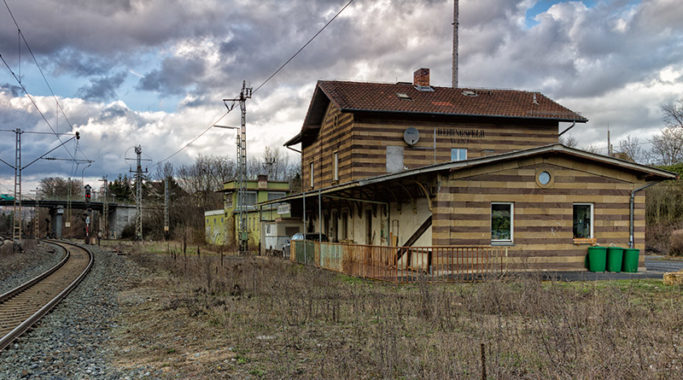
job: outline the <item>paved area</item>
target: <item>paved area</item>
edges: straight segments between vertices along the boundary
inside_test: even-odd
[[[663,256],[647,255],[645,258],[646,271],[640,271],[636,273],[620,273],[604,272],[600,273],[588,272],[552,272],[544,274],[544,278],[566,281],[585,281],[608,280],[631,279],[639,279],[652,278],[661,279],[666,272],[675,272],[683,269],[683,260],[668,260]]]

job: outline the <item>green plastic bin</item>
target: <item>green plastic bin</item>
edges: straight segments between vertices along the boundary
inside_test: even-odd
[[[639,256],[639,249],[624,249],[623,260],[623,271],[633,273],[637,272],[638,268]]]
[[[612,272],[621,272],[623,259],[623,248],[619,247],[607,247],[607,271]]]
[[[604,272],[606,268],[607,248],[605,247],[596,246],[588,248],[588,265],[589,271],[594,272]]]

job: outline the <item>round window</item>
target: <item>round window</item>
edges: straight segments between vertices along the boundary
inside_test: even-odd
[[[542,171],[538,176],[538,181],[541,185],[545,185],[549,184],[551,180],[551,176],[549,172],[545,171]]]

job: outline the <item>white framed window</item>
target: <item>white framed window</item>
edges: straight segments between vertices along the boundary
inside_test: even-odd
[[[491,202],[491,239],[492,243],[513,243],[514,234],[514,204],[510,202]]]
[[[467,160],[467,149],[465,148],[452,148],[451,151],[451,161],[460,161]]]
[[[314,164],[312,161],[310,164],[310,187],[313,188],[314,186]]]
[[[257,201],[257,193],[254,191],[246,191],[245,194],[245,205],[248,206],[252,206],[256,205]]]
[[[333,179],[334,181],[338,181],[339,179],[339,161],[338,152],[334,152],[333,157]]]
[[[594,237],[594,207],[592,203],[573,203],[573,237],[576,239],[581,239],[586,238],[590,239]]]

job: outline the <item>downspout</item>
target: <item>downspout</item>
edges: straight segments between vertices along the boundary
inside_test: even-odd
[[[319,188],[318,195],[318,212],[319,210],[318,217],[319,241],[320,244],[322,241],[322,219],[321,200],[321,191]]]
[[[292,148],[289,146],[284,146],[288,149],[297,153],[301,154],[302,152],[299,150]]]
[[[658,183],[659,182],[650,182],[640,187],[635,189],[631,192],[630,199],[630,220],[629,229],[630,233],[629,238],[629,248],[634,248],[634,202],[635,194],[640,191],[645,189]]]
[[[306,242],[305,244],[307,230],[306,223],[306,193],[304,190],[302,199],[303,203],[303,212],[302,216],[303,222],[303,228],[304,244],[303,242],[304,247],[303,247],[305,262],[306,264],[307,257]],[[290,249],[291,251],[291,246],[294,242],[290,242]],[[302,186],[303,188],[303,183]],[[296,262],[296,257],[295,260]]]
[[[571,129],[576,125],[576,121],[573,121],[571,126],[570,126],[560,133],[558,135],[558,139],[565,133],[569,131]]]

